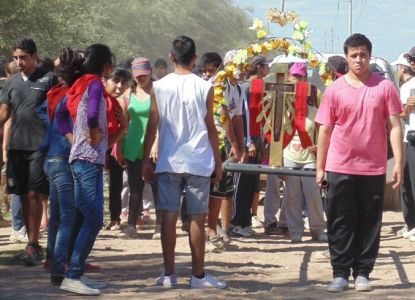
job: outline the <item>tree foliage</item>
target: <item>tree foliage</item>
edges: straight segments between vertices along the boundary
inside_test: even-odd
[[[108,44],[116,55],[118,60],[139,55],[143,55],[153,60],[159,57],[167,58],[171,40],[177,35],[186,35],[191,37],[195,40],[198,53],[201,54],[206,51],[215,51],[222,54],[227,50],[243,46],[253,39],[253,35],[248,29],[250,22],[245,12],[239,8],[230,0],[126,0],[120,1],[98,0],[91,1],[85,0],[0,0],[0,55],[10,55],[12,48],[18,38],[25,36],[31,37],[36,41],[39,53],[43,56],[55,57],[60,49],[66,46],[81,49],[92,43],[103,43]]]

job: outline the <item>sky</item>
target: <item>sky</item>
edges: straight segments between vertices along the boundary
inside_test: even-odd
[[[395,60],[403,52],[408,52],[411,47],[415,46],[415,0],[352,0],[352,32],[365,34],[371,41],[373,46],[372,55],[381,57],[391,62]],[[285,11],[295,11],[301,19],[309,22],[309,27],[313,32],[311,38],[314,48],[323,53],[343,53],[342,47],[343,43],[348,36],[349,28],[349,0],[285,0]],[[265,13],[270,8],[282,9],[282,0],[234,0],[235,5],[248,10],[248,16],[266,21]],[[269,28],[272,36],[292,36],[292,27],[289,23],[284,27],[270,23]]]

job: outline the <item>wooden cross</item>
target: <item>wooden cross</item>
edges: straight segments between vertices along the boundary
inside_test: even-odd
[[[264,92],[270,92],[274,93],[275,97],[273,97],[274,105],[275,106],[273,120],[273,139],[275,142],[279,142],[281,138],[282,125],[284,110],[284,102],[286,98],[286,95],[295,95],[296,83],[288,81],[288,64],[278,64],[276,69],[275,76],[275,82],[265,82]]]

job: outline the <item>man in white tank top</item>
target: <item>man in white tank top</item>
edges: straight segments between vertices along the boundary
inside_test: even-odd
[[[157,278],[156,283],[165,287],[173,287],[177,286],[174,261],[176,237],[176,224],[180,208],[181,197],[184,191],[187,203],[187,212],[191,221],[189,235],[189,241],[192,257],[192,274],[190,278],[190,288],[226,288],[226,282],[217,279],[205,272],[204,268],[205,240],[205,232],[204,225],[206,216],[208,212],[209,190],[212,172],[214,181],[220,180],[222,175],[222,169],[218,143],[218,137],[213,118],[213,90],[212,85],[192,73],[192,68],[196,59],[195,45],[192,39],[181,35],[172,41],[172,49],[169,56],[175,66],[175,71],[154,83],[150,113],[150,117],[145,144],[145,153],[143,165],[143,176],[145,180],[150,181],[154,180],[154,173],[149,156],[158,126],[159,129],[159,152],[156,170],[158,189],[158,208],[161,214],[161,237],[164,265],[164,272]]]

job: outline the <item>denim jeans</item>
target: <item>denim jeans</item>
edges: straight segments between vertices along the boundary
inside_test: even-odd
[[[14,194],[12,196],[12,226],[14,231],[19,231],[25,225],[22,213],[21,204],[21,200],[22,202],[21,196]]]
[[[53,263],[51,273],[53,275],[64,275],[65,271],[65,264],[67,261],[69,248],[71,247],[71,239],[74,225],[75,215],[74,190],[74,184],[70,166],[66,158],[46,158],[44,167],[45,172],[49,179],[50,195],[49,193],[50,207],[50,216],[48,228],[47,258],[52,259]]]
[[[84,273],[85,262],[92,249],[97,236],[103,224],[103,166],[101,165],[92,163],[88,161],[78,159],[73,162],[71,167],[74,180],[76,220],[75,221],[75,227],[79,227],[79,231],[76,237],[68,271],[66,273],[66,277],[72,279],[79,279]]]

